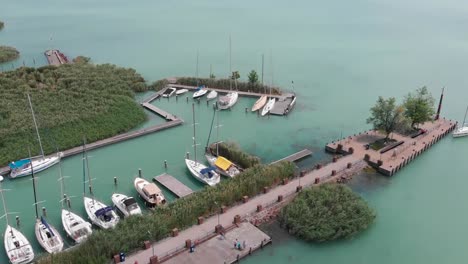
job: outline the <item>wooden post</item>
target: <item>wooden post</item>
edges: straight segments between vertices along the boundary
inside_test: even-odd
[[[159,264],[158,256],[151,256],[150,259],[150,264]]]
[[[277,202],[279,202],[283,201],[283,195],[278,195]]]
[[[243,196],[242,201],[244,203],[248,202],[249,198],[248,196]]]
[[[151,244],[150,241],[146,240],[147,241],[144,241],[143,247],[144,249],[148,249],[151,248]]]
[[[185,242],[185,246],[186,248],[190,248],[192,244],[192,241],[189,239],[188,238]]]
[[[220,234],[222,233],[223,229],[224,229],[222,225],[219,224],[215,226],[215,233]]]
[[[303,187],[300,185],[296,187],[296,192],[300,192],[301,191]]]
[[[257,206],[257,212],[259,212],[263,210],[263,206],[260,204],[258,205]]]
[[[234,218],[234,224],[240,224],[241,220],[241,219],[240,215],[236,215]]]
[[[204,223],[204,219],[201,215],[199,218],[198,216],[198,225],[200,225]]]
[[[179,232],[178,228],[174,228],[171,233],[172,233],[172,237],[174,237],[178,236]]]
[[[227,206],[223,205],[221,207],[221,213],[226,213],[227,209]]]

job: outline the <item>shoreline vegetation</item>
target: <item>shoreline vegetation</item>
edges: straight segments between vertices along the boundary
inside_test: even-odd
[[[197,86],[204,85],[210,88],[215,88],[219,89],[230,90],[230,79],[203,78],[187,77],[178,77],[173,80],[176,82],[171,82],[167,79],[162,79],[155,82],[150,85],[150,88],[158,91],[162,89],[171,84],[176,84],[192,86]],[[232,90],[235,90],[247,92],[266,93],[270,93],[270,86],[264,85],[257,82],[246,82],[242,81],[232,80]],[[271,93],[277,95],[281,94],[281,90],[277,87],[271,87]]]
[[[234,178],[225,180],[213,187],[207,187],[189,196],[178,199],[165,206],[157,207],[154,211],[142,216],[132,216],[121,220],[116,228],[107,230],[94,230],[93,234],[83,243],[68,251],[49,255],[38,260],[38,264],[67,263],[108,263],[112,256],[121,252],[131,253],[140,250],[145,240],[156,242],[170,236],[171,231],[175,228],[182,230],[193,226],[200,216],[209,217],[219,212],[221,205],[228,206],[233,206],[241,202],[244,195],[251,197],[261,193],[266,186],[275,186],[284,179],[295,177],[295,165],[290,162],[281,162],[271,165],[257,164],[247,169]],[[251,156],[245,153],[245,157]]]
[[[0,21],[0,32],[4,27],[4,22],[2,21]]]
[[[3,63],[12,61],[18,59],[20,53],[16,48],[8,46],[0,46],[0,63]]]
[[[366,201],[348,187],[341,184],[331,183],[327,183],[316,187],[309,188],[304,190],[289,204],[284,207],[279,216],[280,225],[284,228],[291,234],[309,242],[321,242],[351,238],[368,228],[372,223],[376,216],[375,211],[369,207]]]
[[[128,131],[147,120],[143,110],[134,99],[134,93],[149,89],[142,76],[132,69],[119,67],[110,64],[94,65],[85,62],[58,66],[46,66],[38,68],[23,67],[10,71],[0,73],[0,139],[0,166],[6,165],[10,162],[28,156],[27,145],[32,147],[32,152],[36,154],[40,152],[36,138],[30,110],[27,102],[26,93],[30,94],[36,115],[46,155],[53,153],[58,149],[67,149],[81,145],[84,135],[89,143]]]

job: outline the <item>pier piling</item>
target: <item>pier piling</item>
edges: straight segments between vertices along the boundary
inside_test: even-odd
[[[114,185],[117,185],[118,184],[117,179],[117,177],[114,177]]]
[[[47,212],[45,207],[42,207],[42,212],[44,217],[47,217]]]
[[[167,164],[167,160],[164,160],[164,166],[166,170],[168,166]]]
[[[186,152],[186,158],[189,159],[189,152]]]
[[[142,171],[140,167],[138,170],[138,177],[141,178],[142,178]]]
[[[20,225],[20,217],[18,216],[15,217],[16,221],[16,225],[19,229]]]

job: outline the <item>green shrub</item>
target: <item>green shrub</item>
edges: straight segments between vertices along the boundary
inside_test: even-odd
[[[254,166],[260,164],[260,158],[256,157],[242,151],[238,145],[232,142],[221,142],[218,146],[219,155],[222,156],[244,168],[249,168]],[[215,153],[217,152],[216,144],[211,144],[210,147],[212,152]]]
[[[270,186],[284,179],[294,177],[295,164],[288,162],[284,162],[271,165],[258,165],[246,170],[235,178],[223,181],[214,187],[206,187],[202,190],[191,195],[177,200],[169,205],[157,208],[149,214],[141,216],[133,216],[121,220],[115,229],[94,231],[87,241],[71,250],[40,259],[38,263],[44,264],[55,263],[65,264],[72,263],[108,263],[112,255],[121,252],[131,252],[140,249],[145,240],[160,240],[168,236],[172,228],[184,229],[195,224],[199,216],[209,216],[217,213],[220,205],[232,205],[240,201],[244,195],[253,196],[261,192],[265,186]]]
[[[18,53],[20,52],[13,47],[7,46],[0,46],[0,63],[3,63],[7,62],[12,61],[18,58],[20,53]]]
[[[283,208],[279,217],[281,225],[287,229],[289,233],[307,241],[321,242],[351,237],[366,229],[373,221],[377,217],[375,213],[360,196],[356,194],[347,186],[338,184],[324,184],[317,187],[313,187],[303,191],[296,197],[294,201]]]
[[[4,27],[4,22],[2,21],[0,21],[0,29],[1,31]]]
[[[0,165],[6,165],[8,162],[28,156],[27,146],[30,145],[34,154],[40,153],[26,94],[30,94],[43,141],[45,153],[55,152],[57,146],[61,149],[66,149],[80,145],[84,134],[90,142],[110,137],[129,130],[145,121],[146,116],[143,110],[134,100],[134,91],[139,91],[147,89],[144,79],[132,69],[127,69],[108,64],[96,65],[82,63],[78,64],[68,64],[57,67],[53,66],[48,66],[37,68],[22,67],[13,71],[0,73]]]

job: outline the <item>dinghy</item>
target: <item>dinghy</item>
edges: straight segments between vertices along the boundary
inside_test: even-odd
[[[218,94],[217,91],[213,90],[211,90],[209,94],[208,92],[207,98],[208,102],[210,100],[212,100],[216,98]]]
[[[267,103],[264,107],[261,113],[262,116],[264,116],[271,111],[272,107],[273,108],[276,101],[275,98],[270,98]]]
[[[161,205],[166,203],[165,197],[162,193],[162,191],[158,188],[156,184],[148,182],[147,180],[141,178],[137,178],[134,180],[134,184],[135,188],[141,197],[145,200],[149,207],[153,207]]]
[[[176,91],[176,95],[181,95],[189,91],[187,90],[189,89],[180,89]]]
[[[252,112],[258,111],[259,110],[264,107],[264,106],[267,102],[267,98],[268,99],[266,95],[262,95],[255,103],[252,108]]]
[[[10,163],[9,166],[11,170],[10,175],[11,178],[15,178],[24,176],[31,175],[33,169],[37,173],[51,167],[59,162],[61,157],[62,157],[62,153],[58,153],[55,155],[49,157],[45,157],[41,139],[39,132],[37,123],[35,118],[35,114],[34,112],[29,94],[27,96],[35,128],[38,141],[40,146],[41,154],[39,157],[30,158],[28,159],[24,159]]]
[[[117,194],[117,193],[112,195],[112,201],[113,203],[124,216],[127,217],[133,215],[140,215],[143,213],[142,212],[138,204],[134,198],[132,197],[127,196],[123,194]]]
[[[4,245],[7,257],[11,263],[16,264],[31,263],[34,258],[34,253],[32,247],[26,237],[19,231],[13,227],[9,225],[9,219],[6,204],[4,197],[3,190],[0,184],[0,194],[1,194],[4,211],[4,215],[1,218],[5,217],[6,221],[6,227],[4,235]],[[0,175],[0,182],[3,181],[3,177]]]

